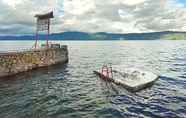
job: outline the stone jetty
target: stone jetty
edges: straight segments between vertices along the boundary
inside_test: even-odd
[[[45,67],[60,63],[64,63],[68,62],[68,50],[66,45],[61,46],[59,45],[53,45],[53,47],[37,49],[30,50],[28,51],[10,52],[4,53],[0,53],[0,77],[12,76],[13,75],[23,72],[31,70],[36,68]]]

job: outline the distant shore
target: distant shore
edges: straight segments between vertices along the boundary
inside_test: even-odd
[[[133,33],[125,34],[109,33],[103,32],[95,33],[77,32],[70,32],[54,33],[49,36],[49,40],[63,40],[67,41],[80,40],[86,41],[93,40],[99,41],[100,40],[104,41],[102,40],[161,40],[186,40],[186,32],[177,32],[166,31],[162,32],[158,32],[142,33]],[[19,36],[0,36],[0,40],[35,40],[35,35],[21,35]],[[39,34],[39,39],[42,40],[42,39],[45,40],[46,38],[46,36],[41,34],[40,36]]]

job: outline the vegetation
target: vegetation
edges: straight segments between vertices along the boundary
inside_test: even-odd
[[[97,34],[89,34],[89,39],[94,40],[107,40],[109,38],[105,35]]]
[[[160,39],[165,40],[186,40],[186,32],[178,32],[170,31],[158,32],[140,33],[131,33],[127,34],[113,33],[102,32],[94,33],[81,32],[77,32],[73,31],[75,32],[64,32],[51,34],[49,37],[50,40],[156,40]],[[35,35],[28,35],[26,36],[0,36],[0,40],[35,40]],[[46,36],[41,34],[39,35],[39,39],[44,40],[46,39]]]
[[[165,34],[167,35],[163,35],[160,39],[165,40],[186,40],[186,34]]]

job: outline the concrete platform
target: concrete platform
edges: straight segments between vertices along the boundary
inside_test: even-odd
[[[158,80],[159,76],[153,73],[146,71],[141,70],[139,69],[130,68],[126,69],[121,72],[122,71],[113,70],[113,78],[106,77],[106,76],[102,74],[98,71],[94,71],[95,74],[98,75],[98,76],[106,81],[109,81],[115,83],[115,84],[123,86],[126,90],[133,92],[137,92],[146,88],[151,87],[154,83],[154,82]]]
[[[22,51],[14,52],[0,53],[0,77],[10,76],[13,75],[30,70],[37,68],[49,66],[60,63],[64,63],[68,62],[68,51],[67,46],[63,45],[65,46],[61,46],[58,48],[49,48],[33,50]]]

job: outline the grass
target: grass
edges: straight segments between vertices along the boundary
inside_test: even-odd
[[[186,40],[186,34],[169,34],[162,36],[161,39],[164,40]]]

